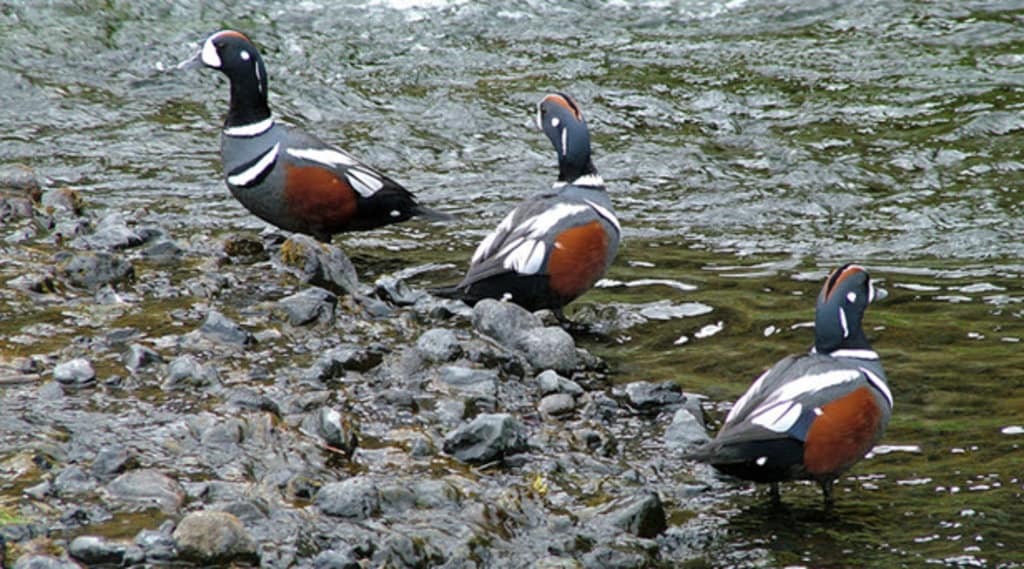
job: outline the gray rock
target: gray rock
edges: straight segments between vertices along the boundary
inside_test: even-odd
[[[242,346],[247,346],[255,343],[255,339],[251,333],[245,330],[235,322],[216,310],[210,310],[204,323],[200,326],[199,331],[203,336],[215,342],[220,343]]]
[[[5,164],[0,167],[0,193],[5,197],[22,197],[38,203],[41,194],[40,183],[33,169],[23,164]]]
[[[566,557],[555,557],[546,557],[536,560],[530,569],[582,569],[582,564],[574,559]]]
[[[667,520],[661,500],[657,493],[650,492],[615,500],[601,507],[601,513],[598,519],[598,523],[607,523],[619,529],[641,538],[654,538],[667,529]]]
[[[155,507],[166,513],[174,512],[180,507],[184,499],[184,492],[178,482],[155,470],[149,469],[140,469],[126,472],[115,479],[105,487],[105,493],[109,500],[120,504],[131,510],[145,509]]]
[[[491,462],[527,450],[527,437],[526,430],[519,421],[509,414],[481,414],[467,424],[461,426],[446,436],[443,447],[444,452],[453,456],[462,462],[480,464]]]
[[[333,550],[320,552],[313,560],[313,569],[361,569],[362,566],[358,559],[349,552],[344,553]]]
[[[173,536],[180,558],[203,564],[218,564],[236,562],[258,562],[259,557],[256,543],[239,519],[230,513],[215,511],[199,511],[189,513],[179,523],[173,533]]]
[[[45,480],[37,484],[23,489],[22,493],[27,496],[36,500],[44,500],[51,492],[53,484],[47,480]],[[0,534],[0,546],[2,546],[3,536]]]
[[[339,294],[351,294],[357,292],[359,284],[355,269],[348,257],[336,246],[318,242],[309,236],[301,235],[292,235],[281,245],[279,254],[274,260],[275,265],[298,278],[302,282],[325,288]]]
[[[126,558],[131,550],[130,557],[137,558],[142,556],[141,549],[133,545],[109,540],[103,537],[86,535],[77,537],[70,542],[68,549],[70,556],[88,565],[111,564],[120,566],[125,564]]]
[[[625,392],[629,405],[637,410],[658,412],[665,407],[673,407],[681,405],[686,401],[680,386],[672,382],[651,383],[642,381],[628,384],[625,388]]]
[[[91,492],[96,486],[96,481],[87,474],[83,469],[76,465],[70,465],[59,472],[53,481],[53,490],[57,493],[64,496],[78,495]]]
[[[472,322],[475,329],[493,338],[503,345],[510,347],[515,347],[520,337],[525,331],[543,327],[542,322],[537,316],[516,304],[507,302],[502,302],[492,299],[484,299],[477,303],[473,308]]]
[[[382,362],[382,354],[374,348],[352,345],[344,345],[329,350],[319,357],[306,372],[306,378],[323,381],[340,377],[348,370],[366,372]]]
[[[58,364],[54,369],[53,373],[54,379],[63,385],[73,387],[80,387],[94,383],[96,378],[96,374],[89,360],[82,358],[77,358],[72,360]]]
[[[163,363],[164,359],[154,350],[141,344],[133,343],[123,355],[123,360],[126,367],[131,371],[137,371],[145,368],[155,363]]]
[[[333,293],[320,287],[312,287],[284,298],[278,301],[278,306],[289,324],[293,326],[301,326],[313,323],[329,324],[334,321],[336,307],[338,303],[338,297]]]
[[[94,458],[91,469],[92,474],[98,478],[103,479],[107,479],[123,472],[132,463],[133,458],[126,447],[120,446],[102,447]]]
[[[142,244],[146,241],[145,237],[129,227],[123,216],[119,213],[115,212],[105,216],[96,223],[94,231],[90,234],[83,235],[75,239],[73,243],[74,246],[97,250],[117,250],[131,248]]]
[[[177,559],[178,555],[175,543],[173,538],[168,531],[143,529],[135,536],[134,541],[137,546],[142,549],[146,559],[152,561],[168,561]]]
[[[168,238],[158,238],[152,242],[146,247],[141,252],[143,258],[150,262],[161,265],[166,265],[175,263],[180,261],[184,253],[183,249],[172,239]]]
[[[242,441],[243,437],[244,424],[240,419],[232,417],[222,420],[216,421],[203,431],[199,439],[203,445],[209,447],[233,447],[238,445]]]
[[[626,551],[603,545],[599,545],[583,556],[582,561],[584,569],[639,569],[651,566],[651,564],[642,554],[633,552]]]
[[[81,565],[69,559],[61,559],[44,555],[30,555],[22,555],[13,565],[13,569],[83,569]]]
[[[385,276],[380,278],[375,282],[374,289],[374,293],[383,300],[399,306],[410,306],[424,299],[429,298],[429,294],[425,291],[421,289],[415,289],[409,286],[404,280],[391,276]]]
[[[515,346],[524,352],[527,360],[535,369],[553,369],[559,371],[570,371],[576,368],[579,362],[574,340],[570,334],[560,327],[549,327],[528,330],[520,336]]]
[[[710,438],[701,422],[693,414],[689,409],[684,408],[676,411],[671,422],[664,433],[665,447],[669,449],[684,452],[690,451],[700,445],[709,442]]]
[[[357,430],[348,417],[343,417],[341,413],[329,407],[325,407],[306,416],[302,423],[302,431],[313,436],[320,438],[327,445],[342,452],[349,459],[358,447]]]
[[[584,391],[582,387],[576,382],[562,376],[553,370],[547,370],[537,375],[536,379],[542,395],[549,395],[555,393],[564,393],[577,397],[583,395]]]
[[[445,559],[441,551],[428,540],[418,536],[414,538],[404,534],[394,533],[385,539],[378,556],[374,558],[376,566],[400,569],[406,568],[413,569],[439,566]]]
[[[416,348],[427,360],[435,362],[446,362],[454,360],[462,353],[462,349],[455,332],[449,329],[436,328],[424,332],[417,341]]]
[[[39,200],[40,204],[47,212],[56,216],[76,216],[81,215],[83,207],[83,203],[79,193],[72,189],[64,187],[47,190],[42,193]]]
[[[449,365],[442,368],[439,374],[439,379],[442,384],[464,393],[491,396],[496,396],[499,377],[497,370],[485,369],[476,369]]]
[[[257,260],[265,257],[265,247],[263,242],[259,237],[249,234],[234,234],[226,237],[222,243],[222,249],[225,255],[232,258],[237,261]]]
[[[63,254],[57,254],[57,276],[72,286],[85,289],[94,290],[106,285],[115,285],[129,280],[134,277],[134,269],[131,263],[114,254],[102,251],[81,253],[73,255]]]
[[[538,409],[542,415],[549,417],[554,417],[572,412],[576,406],[575,398],[571,395],[566,393],[553,393],[542,398],[538,405]]]
[[[380,507],[380,500],[379,491],[374,481],[367,477],[357,476],[345,480],[324,485],[317,494],[314,502],[317,507],[326,514],[339,517],[354,519],[365,519],[377,513]]]
[[[186,354],[173,359],[168,366],[167,377],[161,387],[164,391],[193,387],[206,387],[220,383],[219,374],[214,366],[202,365],[191,354]]]

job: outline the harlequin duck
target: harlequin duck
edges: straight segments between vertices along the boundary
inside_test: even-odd
[[[708,463],[724,473],[748,480],[771,483],[773,499],[778,500],[778,482],[797,479],[817,480],[823,490],[826,507],[833,503],[833,481],[869,452],[885,431],[891,415],[893,399],[877,353],[870,346],[862,328],[864,311],[872,301],[886,297],[885,291],[874,287],[867,271],[861,266],[848,264],[830,273],[817,300],[815,327],[815,344],[810,353],[786,357],[762,375],[733,406],[716,438],[689,457]]]
[[[222,72],[230,80],[230,103],[221,138],[221,153],[226,183],[233,196],[256,216],[282,229],[311,235],[327,243],[337,233],[372,229],[418,216],[431,220],[444,220],[450,217],[417,204],[412,194],[396,182],[344,152],[299,129],[277,123],[268,108],[267,75],[263,61],[256,47],[246,36],[236,31],[226,30],[211,35],[192,58],[178,65],[179,70],[205,66]]]
[[[559,175],[551,190],[531,197],[521,203],[480,243],[471,259],[468,272],[457,286],[433,291],[439,295],[460,298],[471,305],[484,298],[508,299],[530,310],[551,309],[563,321],[562,307],[590,289],[605,272],[617,254],[621,230],[603,181],[592,161],[589,132],[579,106],[570,95],[556,93],[545,96],[537,105],[537,123],[551,141],[558,155]]]

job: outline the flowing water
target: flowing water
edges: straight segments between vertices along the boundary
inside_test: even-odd
[[[76,187],[93,203],[159,217],[186,239],[193,229],[260,230],[262,225],[231,199],[219,179],[217,126],[226,108],[227,86],[221,76],[167,72],[213,30],[229,27],[246,31],[263,50],[270,76],[271,104],[277,116],[310,129],[396,177],[429,205],[457,214],[458,222],[442,228],[413,224],[338,239],[367,276],[436,260],[456,267],[422,277],[432,283],[456,280],[477,240],[521,197],[546,187],[554,177],[554,152],[532,124],[533,105],[545,92],[566,91],[578,98],[591,128],[596,160],[625,228],[626,241],[605,285],[576,304],[577,316],[639,306],[646,318],[583,339],[584,345],[609,361],[616,381],[669,380],[708,396],[713,421],[765,366],[810,344],[814,297],[828,269],[850,260],[865,264],[891,293],[866,315],[868,334],[886,366],[897,405],[883,446],[840,482],[835,515],[821,515],[816,487],[790,485],[781,510],[768,507],[764,494],[740,485],[734,495],[670,514],[674,523],[695,526],[705,566],[915,567],[932,566],[1024,567],[1024,291],[1024,186],[1020,183],[1024,137],[1024,3],[1009,1],[859,2],[737,0],[555,1],[372,0],[368,2],[0,1],[0,164],[27,163],[53,187]]]

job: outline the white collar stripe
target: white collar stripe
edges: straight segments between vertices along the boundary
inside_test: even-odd
[[[253,165],[238,173],[227,176],[228,183],[240,187],[245,187],[257,179],[267,171],[274,167],[279,151],[280,143],[278,143],[260,157]]]
[[[882,393],[889,405],[890,409],[892,409],[894,405],[894,400],[890,390],[883,379],[868,369],[861,367],[860,369],[864,374],[872,386]]]
[[[862,349],[838,349],[827,354],[833,357],[840,358],[862,359],[869,360],[878,360],[879,358],[878,354],[874,350]]]
[[[253,137],[264,133],[271,129],[274,125],[274,118],[270,117],[261,121],[244,125],[227,127],[223,129],[223,133],[228,136],[237,137]]]

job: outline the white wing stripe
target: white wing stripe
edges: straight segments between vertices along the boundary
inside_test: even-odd
[[[756,414],[751,420],[752,423],[763,427],[778,433],[782,433],[786,432],[795,425],[801,414],[802,410],[802,406],[798,403],[792,403],[787,401],[783,401]]]
[[[502,220],[492,233],[489,234],[479,245],[471,259],[471,264],[475,264],[484,260],[489,257],[491,253],[496,241],[511,229],[513,220],[516,212],[514,209]]]
[[[520,226],[522,231],[528,233],[530,237],[535,239],[542,237],[557,225],[561,221],[579,213],[587,211],[588,207],[580,205],[572,204],[560,203],[542,213],[527,220]]]
[[[503,261],[503,266],[508,269],[513,270],[521,274],[534,274],[541,269],[546,252],[546,247],[543,242],[535,240],[526,240],[508,254]]]
[[[355,190],[364,197],[369,197],[379,190],[383,187],[383,182],[376,176],[370,172],[357,168],[352,168],[344,173]]]
[[[771,371],[771,369],[765,371],[762,375],[758,377],[748,390],[735,402],[726,418],[726,423],[731,422],[747,404],[752,396],[759,391],[765,379]]]
[[[870,383],[881,392],[887,401],[891,410],[894,405],[894,400],[890,390],[884,380],[874,373],[867,369],[862,367],[860,369],[865,375]]]
[[[278,143],[265,153],[258,161],[248,168],[239,173],[227,176],[227,181],[234,186],[244,187],[260,176],[266,170],[273,167],[278,155],[280,143]]]
[[[272,116],[261,121],[244,125],[223,128],[223,133],[228,136],[235,137],[253,137],[264,133],[274,126],[274,120]]]
[[[358,166],[359,162],[349,155],[334,149],[291,148],[286,152],[293,157],[319,163],[330,166],[344,165],[347,166]]]

